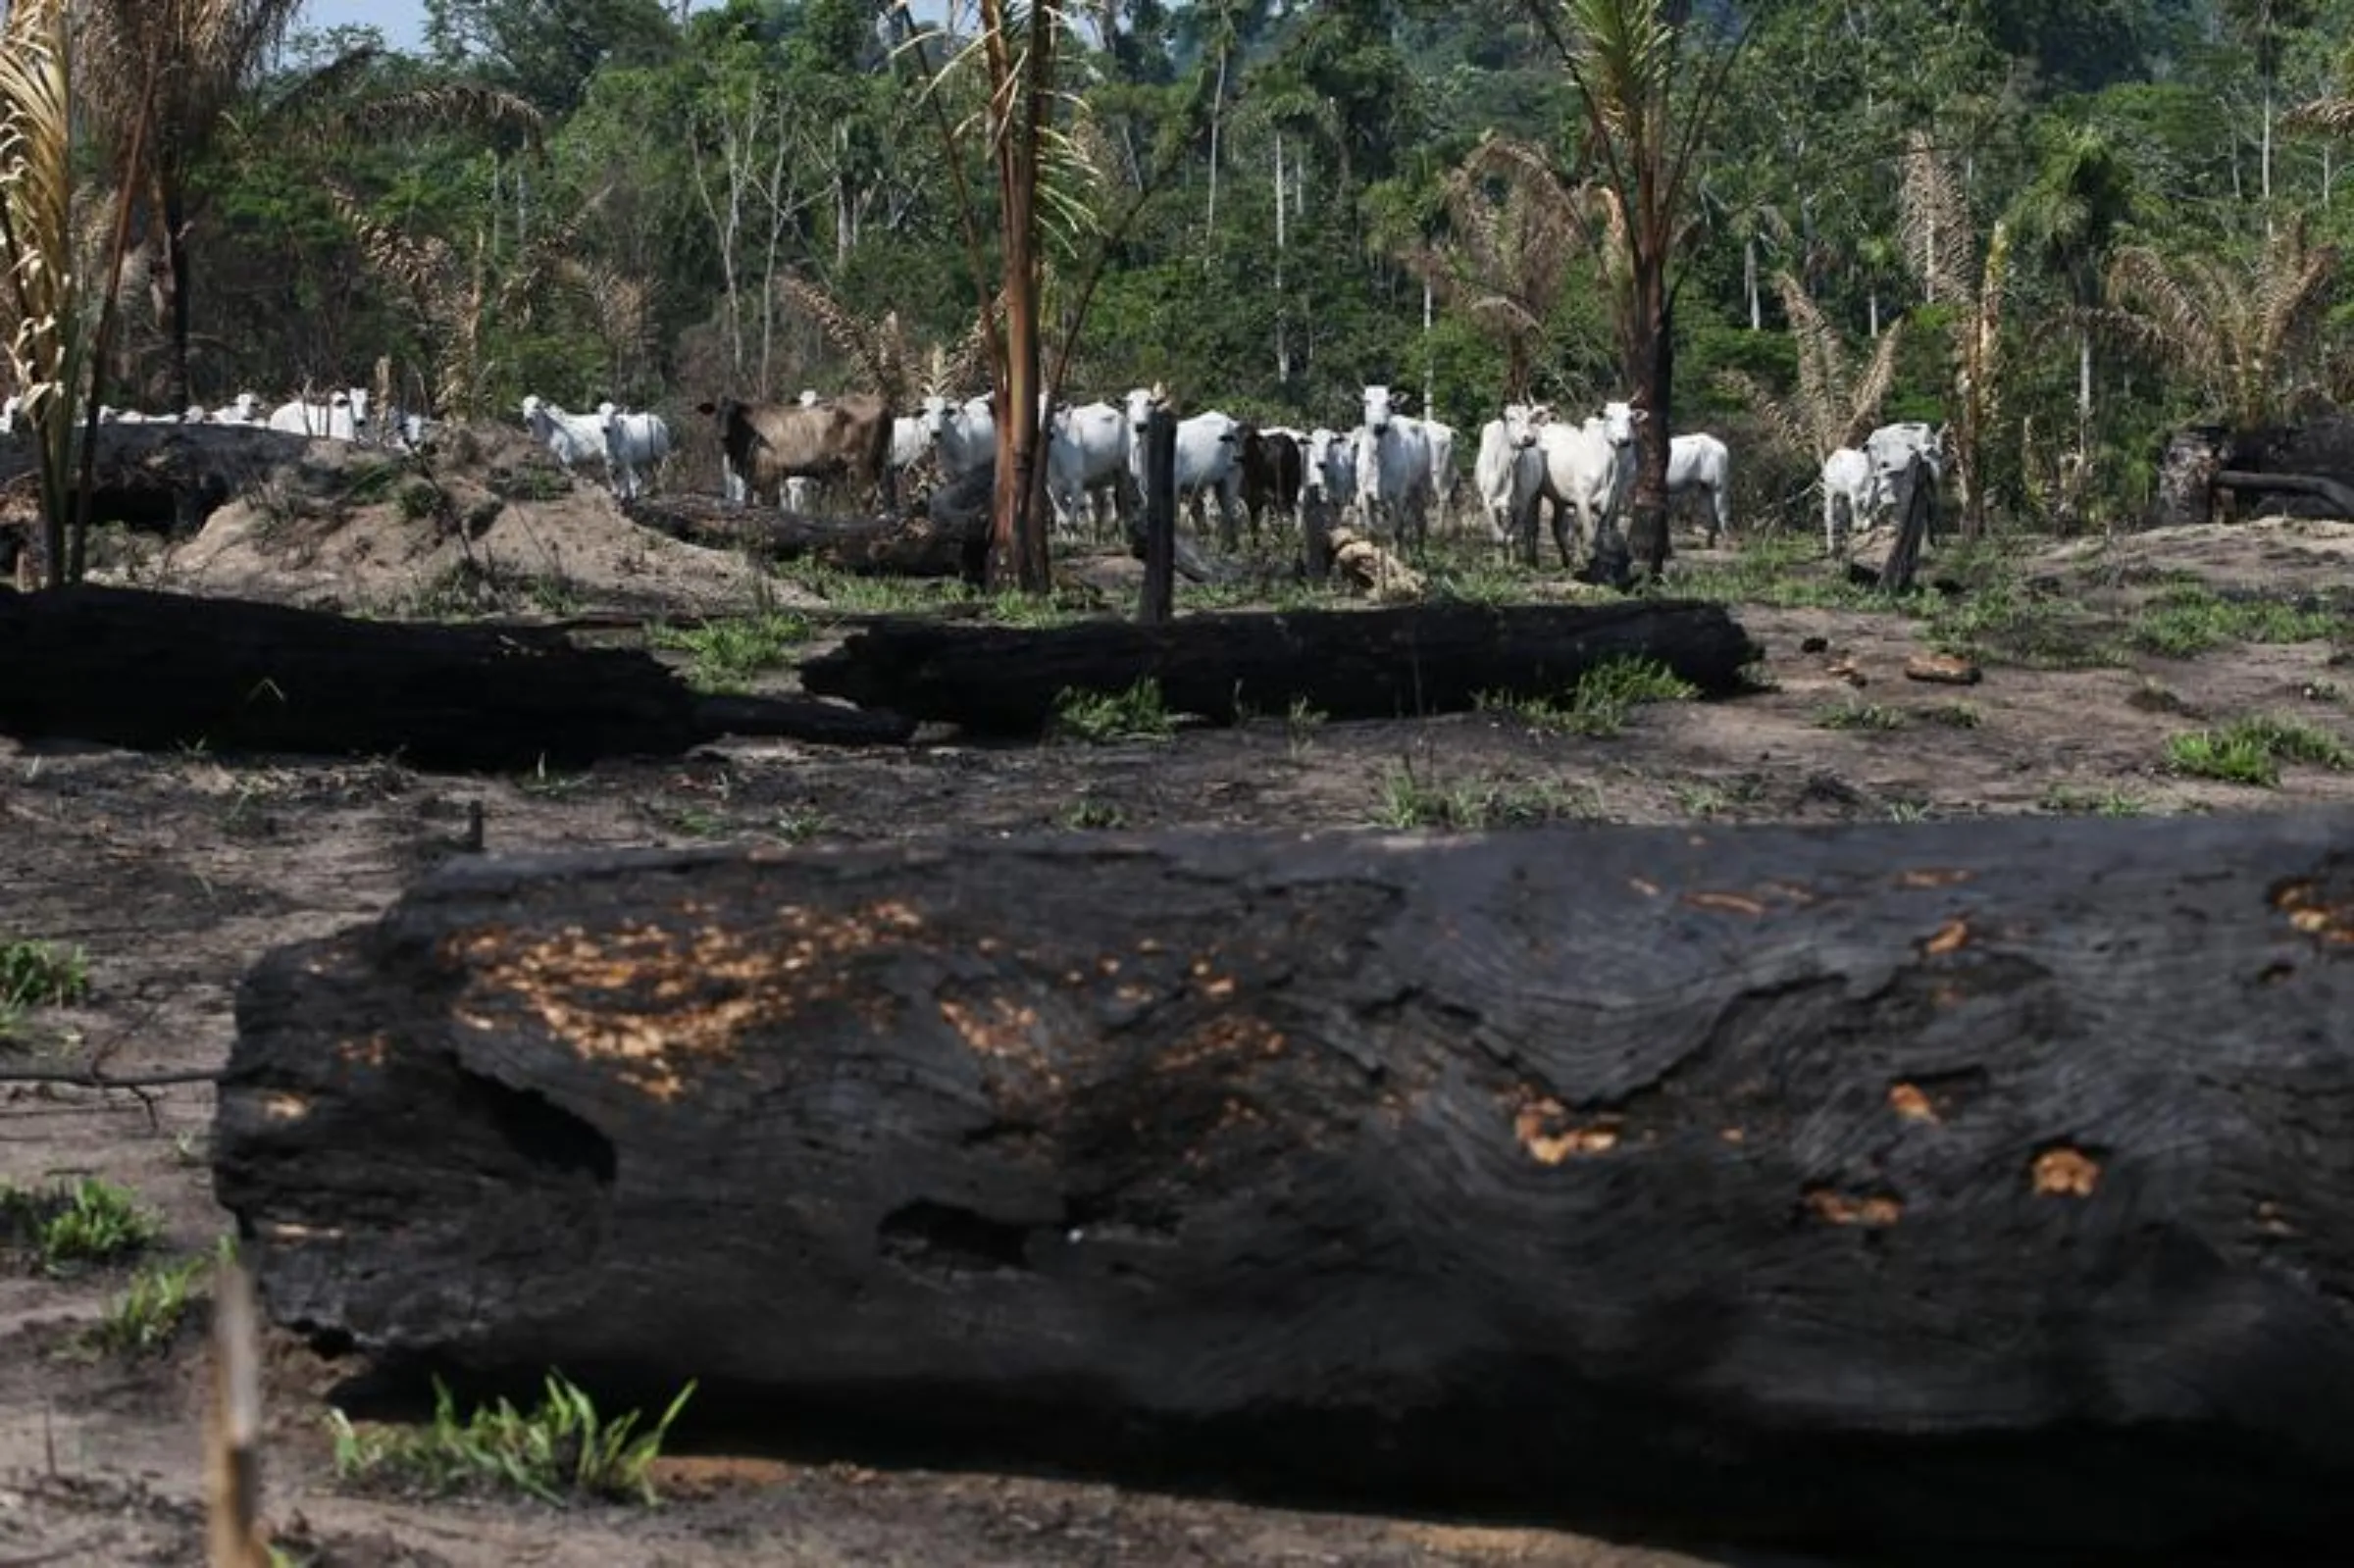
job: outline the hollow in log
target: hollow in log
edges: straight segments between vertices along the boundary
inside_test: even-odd
[[[911,720],[806,700],[701,697],[641,650],[578,648],[557,633],[525,626],[457,626],[371,621],[266,603],[83,585],[0,598],[0,732],[25,738],[67,737],[151,750],[201,744],[215,750],[397,756],[420,767],[452,769],[585,765],[604,756],[676,753],[726,733],[783,735],[827,742],[898,740],[913,733]]]
[[[1506,1507],[1590,1528],[1858,1549],[1871,1562],[2336,1561],[2354,1507],[2354,820],[2346,812],[2139,822],[2010,818],[1905,827],[1565,828],[1458,839],[1272,835],[1058,835],[829,851],[635,853],[444,868],[374,923],[270,952],[242,985],[213,1147],[215,1182],[275,1318],[327,1343],[486,1375],[562,1367],[622,1396],[656,1398],[696,1378],[696,1410],[758,1413],[772,1440],[919,1439],[970,1465],[1048,1460],[1412,1505]]]
[[[977,628],[904,619],[876,620],[801,668],[807,690],[985,733],[1033,733],[1049,723],[1065,688],[1117,693],[1148,678],[1157,682],[1168,709],[1230,724],[1241,712],[1281,713],[1303,699],[1333,718],[1385,718],[1468,710],[1484,692],[1559,697],[1597,665],[1620,656],[1654,659],[1712,696],[1743,690],[1743,668],[1762,652],[1721,604],[1646,599],[1606,605],[1515,606],[1453,603],[1356,611],[1248,612],[1190,615],[1163,625],[1095,622],[1046,629]]]

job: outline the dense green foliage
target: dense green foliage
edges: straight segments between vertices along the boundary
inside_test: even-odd
[[[916,360],[968,334],[976,294],[939,120],[972,113],[968,77],[922,89],[959,46],[934,34],[919,53],[887,0],[738,0],[680,22],[664,0],[430,0],[430,47],[310,77],[362,37],[301,37],[201,169],[189,241],[198,270],[194,392],[201,401],[361,378],[384,354],[420,388],[461,387],[480,413],[511,409],[527,388],[574,405],[604,397],[676,410],[721,387],[773,394],[856,381],[859,369],[777,282],[789,271],[819,284],[866,324],[893,313]],[[1903,200],[1908,136],[1925,132],[1968,209],[1963,233],[1942,232],[1972,291],[1997,220],[2011,236],[1994,324],[2002,393],[1986,407],[1984,485],[1999,519],[2091,519],[2139,502],[2164,430],[2188,417],[2248,418],[2244,387],[2198,363],[2185,316],[2278,303],[2277,321],[2209,320],[2215,333],[2276,334],[2262,360],[2266,410],[2340,391],[2348,377],[2330,298],[2343,142],[2282,121],[2290,107],[2341,92],[2354,1],[1718,0],[1687,9],[1713,49],[1747,33],[1698,172],[1701,198],[1674,303],[1676,427],[1723,430],[1747,451],[1746,502],[1802,501],[1811,455],[1765,459],[1765,433],[1718,373],[1788,393],[1800,364],[1774,277],[1787,271],[1862,363],[1874,330],[1908,319],[1884,416],[1950,418],[1972,300],[1932,293]],[[1191,404],[1304,425],[1347,423],[1364,381],[1426,389],[1439,416],[1474,431],[1506,391],[1497,299],[1525,251],[1481,244],[1484,210],[1447,201],[1447,180],[1489,130],[1545,151],[1573,177],[1587,149],[1569,76],[1520,0],[1064,0],[1086,22],[1067,79],[1086,110],[1052,228],[1048,323],[1068,322],[1102,252],[1068,384],[1088,397],[1160,379]],[[546,116],[538,142],[513,129],[372,138],[273,134],[270,105],[301,92],[346,101],[456,80],[511,90]],[[1539,309],[1532,388],[1575,405],[1623,392],[1604,277],[1582,236]],[[168,359],[161,330],[142,319],[122,346],[123,401],[158,402]],[[2316,281],[2292,301],[2267,239],[2299,217]],[[976,152],[964,181],[989,244],[995,188]],[[2146,286],[2120,292],[2115,258],[2129,251]],[[367,225],[330,197],[330,177],[359,196]]]

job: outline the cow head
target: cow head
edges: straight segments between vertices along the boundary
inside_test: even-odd
[[[1398,410],[1392,389],[1385,385],[1368,384],[1363,389],[1363,428],[1377,436],[1388,430]]]
[[[943,393],[929,392],[921,399],[920,416],[925,430],[933,438],[938,439],[947,435],[951,404]]]
[[[820,401],[820,395],[815,389],[805,388],[799,392],[797,400],[799,407],[810,407]]]
[[[1541,416],[1550,416],[1550,410],[1541,405],[1513,403],[1506,405],[1503,412],[1503,422],[1507,438],[1510,446],[1515,450],[1533,447],[1538,441]]]
[[[1601,431],[1614,448],[1631,447],[1636,437],[1636,429],[1645,417],[1643,412],[1622,401],[1612,401],[1605,404],[1599,423]]]
[[[1146,430],[1151,411],[1162,395],[1158,385],[1150,389],[1140,387],[1131,389],[1124,398],[1124,415],[1131,430],[1140,435]]]

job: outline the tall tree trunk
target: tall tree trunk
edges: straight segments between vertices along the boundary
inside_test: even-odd
[[[1275,312],[1274,322],[1276,366],[1279,385],[1288,385],[1291,378],[1289,349],[1286,331],[1284,297],[1284,261],[1287,235],[1284,146],[1281,132],[1274,135],[1275,257],[1274,286]]]
[[[1219,52],[1217,73],[1210,115],[1208,155],[1208,181],[1205,226],[1205,235],[1214,235],[1216,222],[1223,100],[1229,51],[1222,45]]]
[[[1041,323],[1042,269],[1039,245],[1038,170],[1054,89],[1055,7],[1033,6],[1027,76],[1019,76],[1008,39],[1003,0],[982,0],[983,29],[995,101],[1010,119],[995,137],[1004,225],[1005,339],[998,374],[997,465],[988,577],[992,584],[1043,592],[1049,582],[1043,509],[1044,466],[1040,450]]]
[[[1754,233],[1746,239],[1744,247],[1744,287],[1749,307],[1750,329],[1753,332],[1762,330],[1762,293],[1760,284],[1757,238]]]
[[[184,412],[194,401],[189,354],[191,329],[189,294],[189,261],[185,238],[186,217],[184,195],[176,185],[166,185],[164,202],[167,264],[170,277],[171,304],[173,412]]]
[[[1670,430],[1673,348],[1666,276],[1668,257],[1638,248],[1630,283],[1635,295],[1628,350],[1635,382],[1633,405],[1643,416],[1637,430],[1637,469],[1630,504],[1625,548],[1653,579],[1663,576],[1668,552],[1666,475]]]

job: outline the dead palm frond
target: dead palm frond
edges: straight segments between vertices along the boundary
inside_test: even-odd
[[[607,351],[609,381],[618,388],[626,383],[633,368],[649,358],[654,345],[654,291],[648,280],[606,263],[567,255],[558,258],[551,269],[555,280],[573,293],[595,328],[596,335]]]
[[[1583,191],[1563,179],[1538,148],[1490,133],[1444,178],[1442,197],[1449,222],[1449,236],[1435,243],[1414,239],[1399,247],[1398,258],[1441,298],[1450,302],[1506,352],[1508,400],[1526,396],[1539,345],[1573,260],[1582,248]]]
[[[1797,348],[1798,379],[1792,393],[1777,397],[1745,372],[1723,371],[1716,377],[1716,385],[1754,409],[1777,443],[1820,464],[1834,449],[1857,444],[1879,420],[1880,409],[1893,385],[1903,323],[1895,323],[1876,339],[1871,358],[1858,374],[1845,341],[1796,277],[1784,270],[1773,278]]]
[[[485,352],[486,333],[499,321],[529,322],[537,298],[575,249],[581,228],[603,202],[602,190],[573,211],[564,222],[542,228],[530,242],[510,256],[492,257],[488,234],[478,228],[465,252],[438,234],[409,232],[377,219],[349,186],[332,177],[322,182],[329,200],[358,239],[361,257],[372,273],[393,284],[430,346],[434,364],[433,396],[439,413],[468,418],[480,412],[492,368]]]
[[[2280,223],[2253,260],[2242,264],[2208,254],[2169,258],[2146,246],[2123,246],[2112,260],[2108,282],[2116,304],[2099,318],[2122,339],[2188,378],[2200,387],[2209,412],[2245,430],[2271,422],[2319,377],[2313,359],[2325,314],[2334,291],[2339,253],[2334,245],[2313,245],[2305,215]]]
[[[1910,135],[1903,160],[1899,197],[1900,236],[1908,264],[1920,281],[1927,301],[1965,302],[1970,298],[1973,233],[1968,206],[1959,184],[1925,131],[1916,130]]]
[[[70,40],[67,0],[14,0],[0,28],[0,264],[5,266],[9,355],[19,390],[19,415],[32,431],[37,452],[47,568],[54,583],[66,569],[74,428],[91,336],[74,258],[75,189],[71,152]]]

